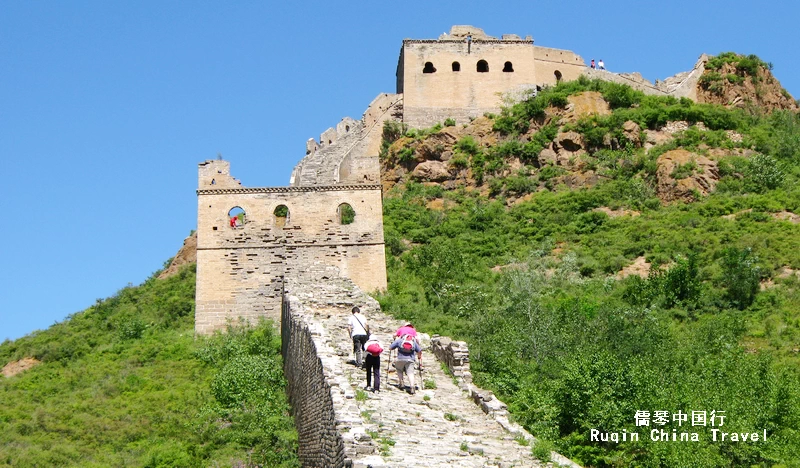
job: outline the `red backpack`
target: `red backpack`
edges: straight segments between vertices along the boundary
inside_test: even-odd
[[[415,338],[409,334],[405,334],[400,338],[403,340],[399,347],[401,351],[405,354],[409,354],[413,353],[414,349],[415,342]]]
[[[373,355],[374,356],[379,356],[383,351],[383,349],[377,341],[373,341],[366,347],[366,351]]]

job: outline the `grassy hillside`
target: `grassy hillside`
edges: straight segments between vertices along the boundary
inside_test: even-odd
[[[278,336],[267,322],[255,328],[232,327],[227,335],[195,339],[193,334],[195,273],[193,265],[162,281],[154,276],[138,287],[131,286],[50,328],[0,346],[0,365],[26,357],[34,357],[42,363],[12,378],[0,378],[0,466],[96,466],[192,467],[197,466],[299,466],[296,455],[296,436],[285,395]]]
[[[766,115],[753,106],[734,109],[669,98],[647,97],[627,87],[596,81],[581,80],[558,85],[491,118],[493,132],[469,135],[470,128],[448,130],[447,126],[407,133],[389,124],[383,156],[384,169],[398,179],[384,200],[389,288],[379,299],[385,311],[414,321],[420,330],[460,337],[470,343],[472,368],[479,384],[495,390],[510,406],[514,416],[540,438],[551,441],[559,451],[588,466],[726,467],[731,466],[800,466],[800,278],[800,228],[792,214],[800,212],[800,117],[789,110]],[[665,202],[663,154],[680,148],[694,156],[672,169],[669,190],[713,174],[715,186],[705,195],[695,188],[681,201]],[[571,96],[600,93],[610,112],[567,120]],[[578,133],[583,146],[567,160],[542,158],[552,142],[567,132]],[[452,177],[441,183],[426,182],[414,166],[428,160],[445,160]],[[646,134],[676,120],[688,121],[689,127],[653,145],[644,145]],[[712,431],[769,433],[765,442],[712,441]],[[699,434],[696,442],[651,441],[651,429]],[[617,274],[641,256],[652,265],[649,274],[625,277]],[[692,425],[692,411],[725,416],[723,426]],[[591,430],[619,434],[620,442],[590,441]],[[636,411],[648,413],[649,426],[636,426]],[[640,432],[639,442],[622,441],[622,433]],[[656,410],[669,412],[664,426],[655,422]],[[703,173],[701,159],[714,168],[715,174]],[[690,415],[687,423],[671,420],[679,414]],[[458,135],[450,146],[442,134]],[[574,180],[592,180],[577,187]]]

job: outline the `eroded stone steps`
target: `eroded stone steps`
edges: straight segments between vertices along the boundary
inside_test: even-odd
[[[345,373],[366,429],[376,449],[376,454],[358,461],[356,466],[367,468],[412,466],[421,467],[494,467],[499,468],[548,466],[533,458],[530,446],[521,444],[498,423],[483,412],[443,369],[430,351],[423,351],[424,369],[421,382],[415,369],[418,389],[414,396],[397,387],[397,376],[395,370],[386,375],[389,341],[400,323],[379,313],[367,314],[368,323],[373,333],[378,336],[385,348],[381,361],[381,391],[377,393],[364,390],[366,383],[366,371],[349,363],[352,359],[352,345],[347,335],[346,325],[347,315],[326,313],[318,318],[331,337],[336,337],[337,354],[346,362]]]

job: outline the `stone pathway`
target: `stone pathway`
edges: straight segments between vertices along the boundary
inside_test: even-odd
[[[341,337],[336,343],[338,355],[346,362],[345,374],[351,385],[367,432],[378,449],[378,455],[367,457],[357,466],[388,467],[493,467],[500,468],[549,466],[532,457],[530,446],[521,444],[495,420],[486,415],[454,381],[452,377],[444,372],[440,364],[429,350],[423,352],[424,369],[421,383],[417,372],[416,377],[418,390],[414,396],[397,387],[397,376],[393,369],[386,375],[389,341],[400,323],[379,313],[367,313],[368,322],[372,332],[378,336],[385,348],[381,361],[381,388],[379,393],[365,391],[366,372],[352,364],[352,345],[347,335],[346,324],[347,313],[338,312],[318,317],[332,337]]]

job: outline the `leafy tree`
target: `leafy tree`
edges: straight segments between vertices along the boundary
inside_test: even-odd
[[[732,247],[724,250],[722,258],[723,278],[727,293],[727,297],[731,304],[740,309],[745,309],[752,304],[759,290],[761,275],[761,271],[757,264],[758,260],[750,248],[739,249]]]

